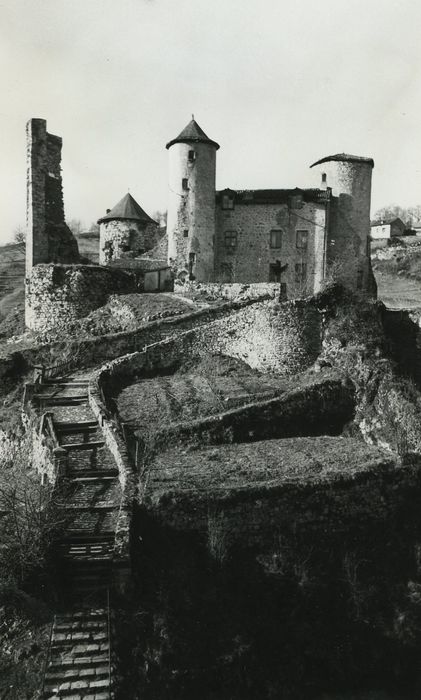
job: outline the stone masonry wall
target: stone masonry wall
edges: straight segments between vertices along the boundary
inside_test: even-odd
[[[236,202],[234,209],[217,208],[215,255],[215,279],[224,282],[257,283],[269,281],[270,265],[279,262],[282,266],[289,265],[282,274],[281,281],[285,283],[287,299],[319,292],[323,280],[325,224],[325,205],[309,202],[302,202],[298,208],[292,208],[285,204],[240,204]],[[280,230],[282,241],[280,248],[271,248],[270,243],[270,230]],[[307,231],[307,247],[297,247],[297,231]],[[232,247],[226,244],[226,235],[230,232],[236,233],[236,245]],[[301,278],[295,265],[306,265],[305,274]]]
[[[270,300],[248,305],[225,317],[148,345],[141,351],[122,356],[103,366],[97,380],[105,397],[113,396],[126,386],[143,377],[175,369],[183,362],[190,358],[216,353],[223,353],[243,360],[253,367],[265,372],[275,371],[284,375],[290,375],[312,366],[320,351],[321,335],[321,319],[317,310],[309,301],[298,301],[274,305]]]
[[[125,220],[112,220],[100,223],[100,244],[99,263],[105,265],[113,261],[129,255],[133,257],[143,254],[148,247],[152,247],[157,225],[152,223],[146,224],[137,221]]]
[[[182,333],[187,330],[207,324],[219,318],[223,318],[238,310],[260,302],[260,298],[235,301],[166,319],[161,319],[140,325],[137,329],[108,335],[83,339],[78,338],[37,345],[17,351],[7,352],[7,346],[0,350],[0,394],[8,391],[37,364],[43,364],[48,367],[68,359],[68,367],[92,367],[126,354],[135,352],[144,347]],[[97,270],[110,271],[110,268],[94,268]]]
[[[43,331],[52,328],[65,328],[68,322],[87,315],[91,311],[103,305],[111,293],[125,293],[134,291],[134,278],[119,270],[94,266],[36,265],[26,281],[26,323],[32,330]]]
[[[68,263],[78,262],[79,258],[77,242],[70,230],[65,223],[62,186],[61,165],[61,154],[62,142],[61,138],[48,133],[46,121],[42,119],[31,119],[27,125],[27,228],[26,251],[26,273],[28,277],[34,265],[41,263],[55,262]]]

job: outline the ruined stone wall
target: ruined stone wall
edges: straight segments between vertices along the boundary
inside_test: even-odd
[[[76,239],[65,224],[61,172],[61,157],[62,139],[48,133],[46,120],[40,119],[31,119],[27,125],[27,227],[26,250],[26,276],[30,275],[32,267],[40,263],[56,262],[69,263],[78,262],[79,258]]]
[[[152,223],[146,224],[137,221],[123,220],[112,220],[100,223],[100,241],[99,264],[104,265],[128,255],[135,256],[143,254],[147,248],[152,246],[157,228],[157,225]]]
[[[321,318],[316,308],[306,300],[276,304],[270,300],[248,304],[227,316],[166,338],[161,332],[161,341],[149,344],[142,352],[134,352],[118,358],[104,366],[98,381],[105,396],[112,397],[126,386],[144,377],[175,369],[190,358],[220,353],[241,359],[251,366],[264,372],[276,372],[287,376],[303,370],[312,365],[320,352],[321,340]],[[144,340],[151,339],[156,336],[153,332],[143,336]]]
[[[357,475],[347,475],[339,470],[337,478],[319,483],[303,479],[301,483],[285,483],[278,486],[255,488],[250,484],[246,493],[241,489],[229,491],[219,499],[217,493],[209,494],[204,499],[198,491],[180,491],[168,498],[160,497],[163,492],[156,488],[156,495],[147,493],[143,505],[155,523],[179,531],[195,531],[204,534],[217,523],[208,522],[214,517],[219,517],[219,527],[227,547],[237,544],[244,546],[258,546],[261,557],[265,553],[279,553],[280,536],[292,532],[326,536],[333,532],[348,535],[351,524],[364,530],[369,522],[386,521],[390,517],[396,517],[397,512],[404,513],[408,503],[408,493],[413,489],[414,494],[420,493],[420,464],[397,468],[393,458],[385,459],[383,465],[371,468]]]
[[[87,315],[93,310],[103,305],[111,293],[125,293],[135,291],[134,278],[119,270],[94,266],[75,265],[71,266],[59,265],[37,265],[26,280],[25,300],[26,308],[26,324],[33,330],[42,331],[54,328],[65,328],[69,322]]]
[[[326,210],[324,205],[310,202],[302,202],[297,208],[292,208],[286,204],[242,204],[235,202],[235,209],[223,209],[218,205],[215,244],[215,279],[222,282],[257,283],[270,281],[270,265],[279,262],[282,266],[288,264],[287,269],[282,273],[281,281],[285,283],[287,299],[319,291],[323,280],[324,268]],[[281,247],[275,248],[270,246],[271,230],[279,230],[281,234]],[[300,239],[297,240],[297,231],[307,231],[307,247],[299,247]],[[306,265],[305,274],[301,276],[295,265]],[[229,242],[231,233],[235,234],[236,245],[230,248]]]
[[[205,283],[187,282],[182,284],[175,284],[175,291],[198,293],[217,299],[221,298],[229,300],[255,298],[264,295],[272,298],[279,299],[281,294],[280,283],[253,283],[249,284],[241,283]]]
[[[73,367],[83,368],[95,366],[126,354],[135,352],[147,345],[152,344],[182,333],[187,330],[207,324],[219,318],[223,318],[238,310],[258,302],[256,299],[235,301],[166,319],[143,323],[137,329],[87,339],[77,338],[67,339],[62,342],[47,343],[43,345],[37,345],[17,351],[8,352],[7,345],[0,349],[0,394],[9,391],[35,364],[56,365],[58,356],[62,362],[66,356]],[[94,267],[96,271],[110,272],[112,268]],[[110,293],[115,293],[113,288]]]

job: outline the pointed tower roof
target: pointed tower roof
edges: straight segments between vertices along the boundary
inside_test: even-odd
[[[128,220],[139,221],[147,223],[157,223],[151,218],[145,212],[131,195],[127,193],[106,215],[99,219],[97,223],[99,224],[106,221],[115,220]]]
[[[207,143],[214,146],[218,150],[220,146],[214,141],[208,138],[208,137],[195,120],[194,117],[177,137],[166,144],[166,148],[169,149],[173,144],[181,142],[182,143]]]

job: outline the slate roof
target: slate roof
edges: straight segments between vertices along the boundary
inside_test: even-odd
[[[117,220],[127,220],[140,221],[146,223],[157,223],[150,217],[146,213],[128,192],[106,215],[100,218],[97,222],[99,224],[106,221]]]
[[[249,205],[258,204],[289,204],[292,197],[301,197],[304,202],[308,202],[325,203],[330,198],[330,192],[327,190],[322,190],[314,188],[310,189],[303,189],[299,188],[289,189],[236,190],[235,190],[227,189],[216,192],[216,200],[217,204],[222,203],[222,195],[227,194],[233,198],[236,204],[245,204]]]
[[[395,218],[382,219],[376,220],[371,222],[371,226],[388,225],[390,225],[396,222],[400,222],[404,228],[405,224],[400,217],[393,217]]]
[[[166,144],[166,148],[169,149],[174,144],[179,142],[184,143],[207,143],[213,145],[217,150],[220,148],[219,144],[209,138],[193,118],[177,137]]]
[[[371,158],[342,153],[327,156],[317,161],[310,166],[311,168],[315,166],[323,163],[332,161],[347,162],[364,162],[370,164],[374,168],[374,160]]]

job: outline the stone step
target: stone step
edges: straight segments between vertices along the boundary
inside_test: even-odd
[[[44,692],[44,697],[47,698],[52,696],[47,694],[55,693],[57,697],[61,698],[66,697],[74,699],[78,697],[78,693],[82,698],[86,698],[87,692],[92,693],[95,700],[96,700],[95,691],[104,691],[110,689],[109,677],[105,679],[91,680],[80,679],[71,682],[65,681],[56,685],[47,685]]]
[[[56,432],[64,434],[75,434],[85,432],[95,432],[99,427],[98,423],[95,419],[91,421],[70,422],[58,421],[54,421],[54,425]]]
[[[57,548],[59,553],[62,558],[73,557],[71,558],[86,557],[92,558],[105,557],[111,557],[113,552],[113,543],[107,542],[91,542],[93,543],[62,544]]]
[[[98,468],[96,469],[69,469],[68,472],[69,477],[73,480],[97,478],[95,479],[109,479],[114,478],[118,476],[118,469],[102,469]]]
[[[64,443],[60,444],[60,447],[69,451],[90,450],[99,449],[104,447],[105,443],[102,439],[98,441],[90,441],[74,443]]]
[[[54,670],[48,670],[45,675],[45,679],[49,686],[55,683],[65,680],[69,682],[80,679],[90,680],[91,679],[103,679],[109,677],[109,667],[107,663],[103,665],[94,665],[83,667],[75,667],[67,668],[66,666],[62,667],[58,667]]]
[[[72,647],[76,644],[102,643],[103,642],[108,641],[108,632],[106,627],[105,630],[90,630],[88,629],[82,630],[58,631],[53,633],[51,641],[51,648],[55,649],[59,647]]]
[[[95,630],[100,631],[106,629],[108,623],[106,619],[90,620],[85,620],[84,621],[82,617],[80,620],[66,620],[60,621],[55,623],[54,631],[60,633],[66,633],[70,631],[85,631]]]
[[[80,657],[86,658],[92,656],[96,656],[109,651],[109,641],[101,640],[97,642],[91,641],[85,643],[82,641],[75,641],[73,644],[68,642],[65,644],[51,645],[50,659],[54,663],[59,663],[61,655],[66,654],[70,658],[76,659]]]
[[[102,532],[100,534],[86,533],[83,531],[78,535],[64,535],[56,540],[57,545],[67,544],[71,545],[82,544],[96,544],[108,542],[114,542],[115,536],[114,531],[108,533]]]
[[[48,666],[48,668],[52,673],[56,673],[58,669],[66,669],[66,670],[75,668],[80,669],[87,669],[99,667],[108,664],[109,658],[108,652],[106,651],[96,655],[92,654],[88,656],[81,656],[74,658],[69,656],[55,657],[56,660],[52,660]]]
[[[55,396],[51,395],[35,394],[33,398],[40,401],[45,405],[52,406],[71,406],[75,405],[86,404],[88,399],[88,394],[83,394],[79,396],[65,397]]]
[[[59,388],[75,387],[79,387],[86,388],[89,384],[89,380],[71,380],[73,381],[67,380],[54,379],[43,382],[43,385],[61,387]]]

